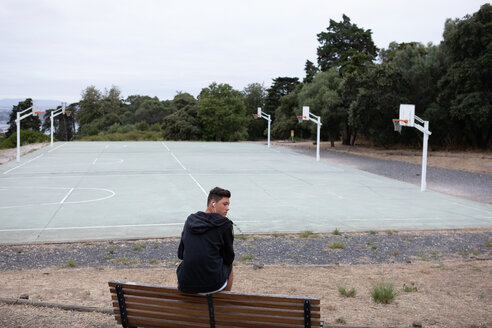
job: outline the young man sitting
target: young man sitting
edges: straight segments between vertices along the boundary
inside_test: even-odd
[[[225,290],[231,290],[233,279],[233,263],[235,255],[233,248],[233,223],[226,216],[229,209],[231,193],[227,190],[217,187],[210,191],[205,212],[200,211],[188,217],[184,226],[178,250],[178,258],[183,260],[177,269],[178,289],[186,293],[198,293],[209,294]]]

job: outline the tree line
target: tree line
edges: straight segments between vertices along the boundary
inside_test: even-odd
[[[197,98],[185,92],[180,92],[171,100],[160,100],[156,97],[135,95],[122,99],[120,90],[114,86],[102,92],[92,85],[83,90],[80,101],[69,106],[75,115],[58,117],[55,129],[60,140],[76,138],[90,140],[128,138],[138,140],[195,140],[218,141],[257,140],[265,137],[267,122],[263,120],[254,120],[252,116],[259,107],[272,116],[272,139],[287,139],[293,129],[300,138],[315,138],[315,124],[299,124],[295,115],[300,115],[302,106],[309,106],[311,111],[322,118],[321,140],[340,141],[347,145],[354,145],[357,140],[363,139],[379,146],[402,144],[416,146],[420,144],[422,136],[416,129],[404,128],[401,135],[394,132],[391,119],[398,118],[399,103],[415,104],[416,115],[430,122],[431,137],[430,144],[437,147],[459,147],[490,148],[492,143],[492,94],[491,90],[492,64],[492,5],[484,4],[477,12],[460,19],[448,19],[445,23],[442,42],[438,45],[416,43],[390,43],[387,49],[378,49],[372,41],[372,30],[359,27],[344,14],[340,22],[332,20],[326,30],[318,33],[317,64],[307,60],[305,64],[305,76],[302,81],[295,77],[276,77],[268,89],[259,83],[252,83],[240,91],[225,83],[213,83],[202,89]],[[20,104],[13,109],[10,123],[15,125],[15,110],[20,110],[29,104]],[[75,133],[75,123],[80,127]]]

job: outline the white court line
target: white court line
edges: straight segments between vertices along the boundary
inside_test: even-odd
[[[453,204],[467,208],[474,209],[472,210],[480,211],[488,213],[491,213],[491,211],[487,210],[485,210],[477,208],[470,206],[464,205],[456,202],[452,202]]]
[[[92,165],[95,165],[96,161],[97,163],[98,158],[96,158],[92,163]]]
[[[44,228],[37,228],[15,229],[6,229],[0,230],[0,232],[11,232],[34,231],[67,230],[97,229],[118,228],[129,228],[148,227],[171,226],[182,226],[185,222],[175,222],[177,223],[153,224],[145,224],[123,225],[118,225],[96,226],[92,226],[70,227],[66,227]],[[241,223],[257,222],[259,221],[235,221]]]
[[[68,143],[65,143],[52,149],[47,152],[49,153],[58,149],[63,146],[67,144]]]
[[[189,175],[192,180],[193,178],[194,183],[195,182],[205,195],[206,196],[208,196],[207,192],[204,189],[196,179],[190,174]]]
[[[74,190],[74,188],[71,188],[67,194],[62,200],[60,203],[61,204],[63,204],[70,195]]]
[[[174,154],[174,153],[171,152],[171,154],[180,165],[185,171],[186,169],[182,163],[180,161]]]
[[[162,144],[169,152],[170,150],[167,145],[163,142],[162,143]]]
[[[116,193],[113,191],[108,189],[102,188],[77,188],[77,190],[93,190],[104,191],[108,193],[109,193],[109,195],[103,197],[85,200],[75,201],[66,201],[66,199],[63,200],[64,204],[78,204],[94,202],[101,201],[114,197]],[[21,208],[37,206],[60,205],[60,202],[53,202],[51,203],[41,203],[27,204],[8,206],[0,206],[0,209],[4,209]],[[51,188],[54,189],[69,189],[67,188]]]
[[[3,174],[7,174],[12,171],[29,163],[43,156],[45,154],[42,154],[38,156],[20,165],[9,170],[5,172],[3,172]]]

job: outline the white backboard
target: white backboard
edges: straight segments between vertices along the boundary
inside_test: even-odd
[[[261,116],[261,111],[262,113],[261,107],[258,107],[257,110],[257,115]]]
[[[303,106],[303,113],[302,111],[303,120],[308,120],[309,118],[309,114],[310,110],[309,106]]]
[[[401,122],[400,121],[400,125],[405,126],[414,127],[415,107],[415,105],[411,104],[400,104],[399,117],[400,120],[407,120],[408,122],[409,123]]]

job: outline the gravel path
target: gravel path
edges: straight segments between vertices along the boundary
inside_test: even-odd
[[[313,265],[401,263],[419,261],[441,261],[445,260],[475,258],[490,259],[492,255],[492,229],[464,231],[385,232],[343,233],[341,235],[304,233],[295,235],[237,235],[235,239],[236,262],[248,265]],[[179,239],[174,238],[134,241],[103,241],[82,243],[0,246],[0,270],[16,270],[55,267],[137,267],[141,268],[154,267],[175,267],[178,260],[176,255]]]
[[[492,175],[466,172],[435,167],[427,167],[427,188],[431,190],[480,202],[492,204]],[[421,180],[421,165],[397,161],[373,158],[346,153],[326,150],[320,150],[320,156],[321,160],[328,161],[344,165],[375,174],[420,186]],[[315,151],[302,147],[295,147],[281,146],[290,150],[310,156],[315,157]]]

